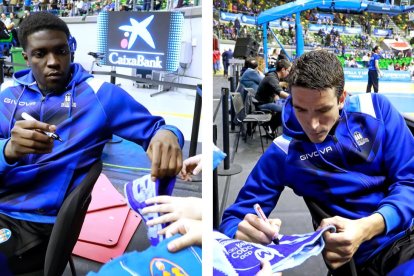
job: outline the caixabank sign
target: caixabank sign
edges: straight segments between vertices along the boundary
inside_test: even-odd
[[[98,18],[98,51],[106,54],[105,55],[104,65],[117,66],[169,71],[174,71],[178,68],[184,18],[182,13],[178,12],[102,12]]]

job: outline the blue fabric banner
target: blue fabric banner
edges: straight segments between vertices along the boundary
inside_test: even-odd
[[[383,70],[381,71],[383,75],[379,80],[382,81],[407,82],[411,82],[410,72],[408,71],[393,71]],[[368,81],[368,70],[366,69],[362,69],[344,68],[345,80],[348,81]]]

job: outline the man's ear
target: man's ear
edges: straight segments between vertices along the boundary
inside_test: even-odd
[[[342,94],[339,98],[339,109],[342,109],[344,106],[347,93],[345,90],[344,90]]]
[[[22,53],[22,57],[23,55],[25,62],[26,60],[26,65],[29,66],[30,65],[28,59],[27,53],[23,51]]]

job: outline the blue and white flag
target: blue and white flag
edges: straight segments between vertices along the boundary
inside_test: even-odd
[[[301,264],[310,257],[318,255],[323,249],[325,245],[322,235],[325,231],[335,232],[335,226],[329,226],[321,230],[311,233],[296,235],[279,235],[279,245],[271,244],[266,246],[264,245],[232,239],[219,232],[214,232],[213,259],[213,275],[218,276],[224,275],[231,276],[255,275],[261,269],[261,261],[269,261],[272,267],[273,272],[279,272],[297,266]]]

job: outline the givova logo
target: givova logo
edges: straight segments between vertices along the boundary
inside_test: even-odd
[[[131,24],[132,25],[123,25],[118,28],[121,30],[126,32],[124,34],[125,38],[121,40],[120,44],[121,48],[125,49],[126,47],[129,51],[134,44],[138,36],[142,38],[148,45],[154,49],[155,49],[155,44],[151,35],[147,29],[148,25],[153,21],[154,15],[151,15],[145,19],[140,22],[139,22],[132,18],[129,19]]]

